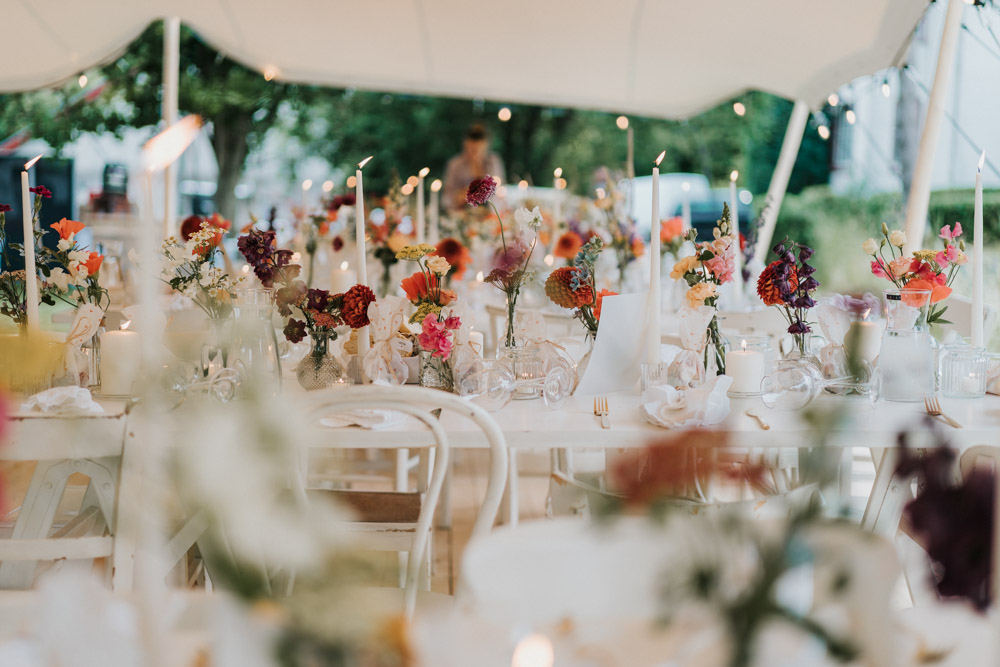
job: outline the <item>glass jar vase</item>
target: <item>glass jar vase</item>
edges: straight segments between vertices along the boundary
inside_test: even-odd
[[[437,389],[451,393],[455,391],[455,383],[453,370],[449,361],[434,355],[431,351],[421,350],[419,354],[419,384],[424,387]]]
[[[514,378],[515,387],[513,400],[527,400],[541,398],[541,382],[544,377],[542,356],[537,348],[524,346],[502,346],[498,352],[498,360],[509,368]]]
[[[944,396],[956,398],[980,398],[985,396],[987,380],[987,357],[983,348],[963,343],[944,346],[940,359],[940,385],[941,391]]]
[[[306,391],[325,389],[334,386],[345,386],[352,383],[345,369],[329,351],[329,340],[336,340],[336,332],[328,332],[314,331],[309,334],[311,342],[311,350],[300,360],[295,369],[295,374],[298,382]]]
[[[887,327],[883,337],[878,357],[878,364],[882,377],[882,396],[888,401],[915,402],[935,393],[936,343],[929,332],[927,322],[931,294],[929,290],[900,289],[884,291]]]

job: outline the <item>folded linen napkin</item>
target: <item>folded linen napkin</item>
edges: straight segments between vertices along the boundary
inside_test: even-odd
[[[727,392],[732,382],[732,378],[727,376],[713,376],[704,383],[696,387],[678,389],[668,384],[649,387],[642,395],[641,410],[649,423],[665,428],[689,428],[717,424],[725,419],[731,409]]]
[[[320,423],[324,426],[332,428],[339,428],[351,426],[356,426],[371,430],[381,430],[402,424],[405,420],[407,415],[397,411],[374,409],[358,409],[327,417],[321,419]]]
[[[92,415],[105,414],[104,408],[92,398],[90,391],[86,388],[71,386],[62,386],[46,390],[31,396],[21,405],[21,412],[38,412],[53,415],[66,415],[75,414]]]

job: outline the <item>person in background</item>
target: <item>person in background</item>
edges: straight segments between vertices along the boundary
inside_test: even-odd
[[[449,160],[446,167],[443,194],[446,207],[450,210],[460,209],[466,205],[465,197],[468,186],[472,181],[488,174],[503,182],[505,177],[503,162],[497,154],[490,151],[490,136],[485,127],[479,123],[470,127],[465,134],[463,151]]]

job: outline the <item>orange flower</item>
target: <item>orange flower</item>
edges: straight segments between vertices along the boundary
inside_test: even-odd
[[[468,249],[458,240],[454,238],[448,237],[440,241],[437,245],[436,250],[430,255],[444,257],[452,267],[452,276],[459,279],[464,273],[471,260],[471,256]]]
[[[617,293],[603,288],[597,295],[596,304],[593,310],[594,317],[599,323],[601,316],[603,298],[606,296],[614,296],[619,294]]]
[[[100,270],[104,257],[96,252],[90,252],[88,259],[84,262],[84,266],[87,268],[88,276],[93,276]]]
[[[51,228],[57,232],[61,240],[67,240],[80,231],[86,226],[83,223],[63,218],[59,222],[51,224]]]
[[[909,305],[915,307],[919,307],[923,305],[922,298],[914,295],[907,299],[906,291],[911,290],[931,291],[930,303],[935,304],[947,298],[952,292],[952,288],[945,285],[937,284],[929,280],[917,278],[909,281],[904,287],[903,294],[904,301]]]
[[[423,272],[416,272],[409,277],[402,280],[401,285],[408,300],[415,304],[425,299],[429,296],[429,288],[436,285],[436,277],[431,275],[431,283],[429,287],[427,277]]]
[[[661,222],[661,229],[660,234],[661,242],[667,243],[679,237],[683,234],[683,218],[678,216]]]
[[[776,277],[776,268],[782,263],[778,260],[775,260],[762,271],[758,279],[757,286],[758,295],[764,304],[768,306],[782,305],[784,303],[780,295],[779,289],[775,283]],[[798,285],[797,273],[791,272],[788,277],[789,289],[794,291]]]
[[[645,245],[641,239],[637,237],[632,239],[631,248],[632,252],[635,257],[639,257],[643,255],[645,250]]]
[[[558,240],[553,254],[557,257],[571,259],[576,256],[583,244],[579,235],[574,232],[566,232],[561,235]]]
[[[213,227],[224,230],[229,230],[231,227],[231,222],[223,217],[217,212],[211,215],[207,220]]]

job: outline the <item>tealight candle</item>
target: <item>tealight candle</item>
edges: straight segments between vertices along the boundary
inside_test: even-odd
[[[346,292],[357,283],[358,285],[357,273],[353,270],[349,268],[349,262],[343,261],[339,268],[334,268],[331,273],[331,283],[330,292],[333,294],[340,294]]]
[[[140,336],[137,332],[126,330],[130,322],[126,322],[119,331],[107,331],[100,336],[101,352],[100,370],[101,374],[101,393],[108,395],[131,395],[134,381],[138,377],[142,355],[141,351]]]
[[[733,381],[729,393],[736,395],[750,395],[759,394],[761,382],[765,374],[765,357],[760,351],[747,349],[746,341],[742,341],[740,350],[731,350],[726,353],[726,375],[732,378]]]
[[[867,310],[859,321],[852,321],[849,326],[848,332],[844,339],[844,344],[849,356],[855,355],[873,365],[880,351],[882,334],[882,327],[880,323],[866,320],[869,313]]]

